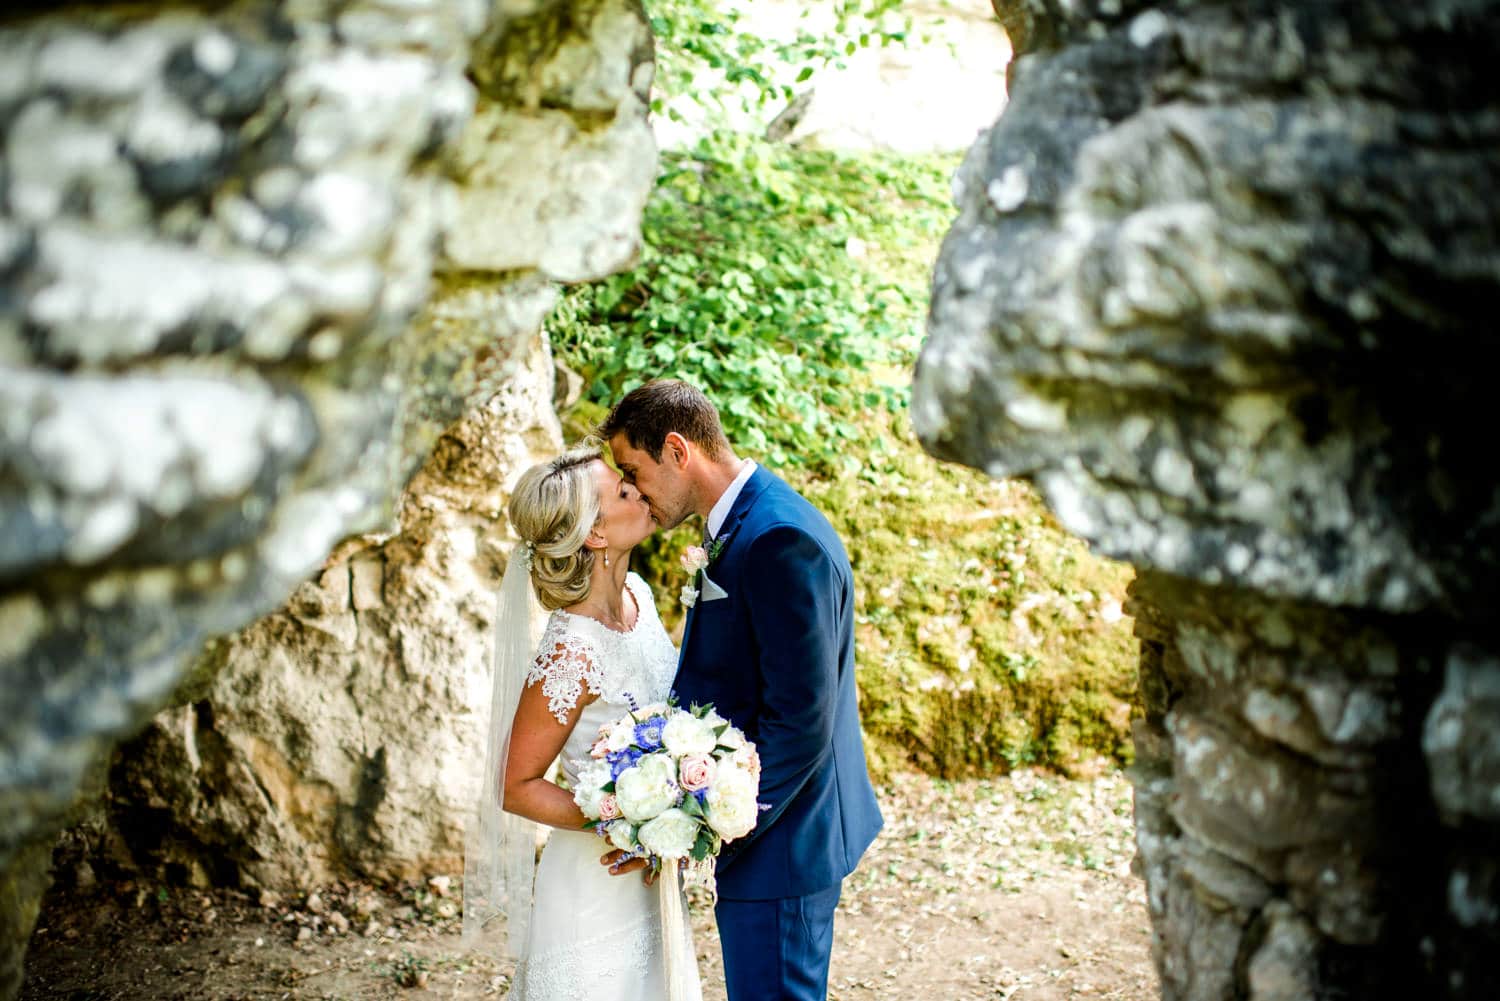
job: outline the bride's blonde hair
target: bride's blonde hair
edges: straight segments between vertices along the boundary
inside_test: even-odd
[[[583,544],[600,516],[599,492],[590,468],[593,461],[602,459],[601,447],[591,439],[525,471],[517,482],[507,508],[509,521],[532,557],[531,582],[542,606],[550,611],[575,604],[588,597],[595,554]],[[524,555],[519,548],[512,558]]]

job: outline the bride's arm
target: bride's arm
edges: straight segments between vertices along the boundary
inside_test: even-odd
[[[561,723],[554,713],[542,684],[529,684],[521,694],[515,715],[505,773],[503,804],[505,810],[543,824],[570,830],[581,830],[586,820],[570,793],[544,777],[549,766],[561,751],[581,716],[584,707],[597,697],[584,689]]]

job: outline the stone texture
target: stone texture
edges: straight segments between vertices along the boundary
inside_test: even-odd
[[[961,212],[936,273],[931,338],[918,374],[915,418],[935,453],[965,458],[998,474],[1034,476],[1065,523],[1115,557],[1211,583],[1230,580],[1272,594],[1403,612],[1437,607],[1475,613],[1498,584],[1493,557],[1500,540],[1494,483],[1468,475],[1485,385],[1472,374],[1495,356],[1494,342],[1472,326],[1500,263],[1481,235],[1494,233],[1500,208],[1485,196],[1500,170],[1494,131],[1500,124],[1461,67],[1481,65],[1499,43],[1474,4],[1342,5],[1316,19],[1262,5],[1197,5],[1179,17],[1148,10],[1099,38],[1017,63],[1012,92],[1037,95],[1005,116],[972,151],[956,179]],[[1445,39],[1416,73],[1417,53],[1375,56],[1403,39]],[[1391,435],[1404,419],[1442,435]],[[1435,353],[1413,330],[1430,330],[1451,349]]]
[[[652,40],[637,0],[575,0],[569,3],[549,3],[505,21],[503,32],[486,34],[475,47],[475,75],[483,95],[478,112],[455,151],[455,173],[462,179],[455,218],[446,238],[446,253],[452,267],[490,271],[532,270],[565,283],[596,280],[633,264],[640,245],[639,222],[655,177],[654,143],[644,115],[650,98]]]
[[[654,148],[650,130],[641,116],[617,118],[604,129],[582,129],[571,115],[547,110],[526,113],[488,106],[480,112],[456,154],[465,182],[460,194],[460,210],[445,242],[447,255],[456,267],[489,271],[534,270],[556,280],[574,282],[597,279],[632,265],[639,251],[639,221],[655,175],[654,157],[631,156],[631,151]],[[493,224],[500,217],[510,221],[504,228]]]
[[[1485,69],[1500,51],[1495,3],[1442,0],[1408,4],[996,2],[1017,47],[1007,111],[971,151],[954,182],[960,213],[937,262],[930,325],[914,384],[913,421],[933,454],[1035,481],[1065,527],[1140,570],[1134,593],[1145,717],[1136,725],[1138,842],[1165,998],[1486,997],[1500,990],[1500,884],[1497,880],[1496,640],[1491,606],[1500,581],[1500,491],[1488,466],[1485,414],[1497,348],[1486,316],[1500,280],[1500,208],[1490,196],[1500,178],[1500,93]]]
[[[294,749],[310,734],[212,699],[211,676],[245,646],[293,674],[355,644],[390,670],[422,652],[388,599],[405,581],[399,559],[427,560],[392,521],[402,491],[453,422],[505,391],[548,416],[533,387],[553,382],[534,340],[554,296],[550,281],[595,277],[630,261],[656,161],[642,102],[652,74],[650,38],[635,0],[353,0],[287,0],[169,7],[92,5],[18,10],[0,29],[0,561],[0,811],[0,939],[25,942],[44,875],[31,871],[84,788],[97,789],[110,747],[171,707],[110,770],[121,817],[136,807],[187,845],[178,852],[113,839],[112,858],[207,858],[201,845],[233,844],[241,822],[255,847],[226,865],[203,863],[201,878],[274,879],[298,845],[322,853],[328,867],[374,869],[383,818],[374,804],[391,766],[380,750],[408,737],[415,720],[357,718],[332,672],[316,698],[292,678],[266,687],[266,704],[303,698],[363,732],[358,742],[336,727],[326,748]],[[476,659],[485,577],[459,575],[439,602],[466,624],[447,640]],[[446,812],[393,850],[433,859],[452,849]],[[295,593],[263,637],[205,644],[277,608]],[[539,18],[567,29],[540,60],[531,26]],[[324,566],[339,540],[374,532],[347,554]],[[188,774],[160,767],[177,752],[196,764]],[[0,958],[0,984],[17,970],[10,953]],[[307,661],[291,635],[308,635]]]
[[[213,641],[177,698],[185,703],[157,714],[145,731],[117,751],[101,813],[71,853],[78,860],[99,859],[161,881],[297,891],[351,875],[382,882],[462,869],[464,827],[476,793],[475,747],[482,747],[490,685],[488,636],[493,624],[493,596],[510,547],[503,512],[509,485],[524,468],[561,448],[561,431],[552,408],[553,364],[543,341],[538,340],[508,389],[473,409],[444,433],[402,496],[394,534],[351,538],[275,612],[236,634]]]

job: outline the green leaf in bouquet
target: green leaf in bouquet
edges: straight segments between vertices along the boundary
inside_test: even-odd
[[[684,796],[680,809],[684,812],[691,816],[702,819],[706,819],[706,813],[702,804],[698,801],[696,797],[689,793]]]
[[[612,780],[601,787],[601,788],[604,793],[613,793],[616,791],[615,782]]]
[[[716,838],[711,829],[704,827],[699,833],[690,854],[695,861],[702,861],[714,850]]]

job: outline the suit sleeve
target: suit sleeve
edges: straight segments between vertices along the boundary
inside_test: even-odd
[[[761,711],[756,744],[762,767],[758,802],[769,805],[750,834],[725,846],[720,862],[724,865],[774,823],[831,752],[841,650],[837,619],[842,584],[837,565],[819,543],[806,532],[792,526],[777,526],[761,534],[751,544],[745,578],[749,616],[757,643]]]

